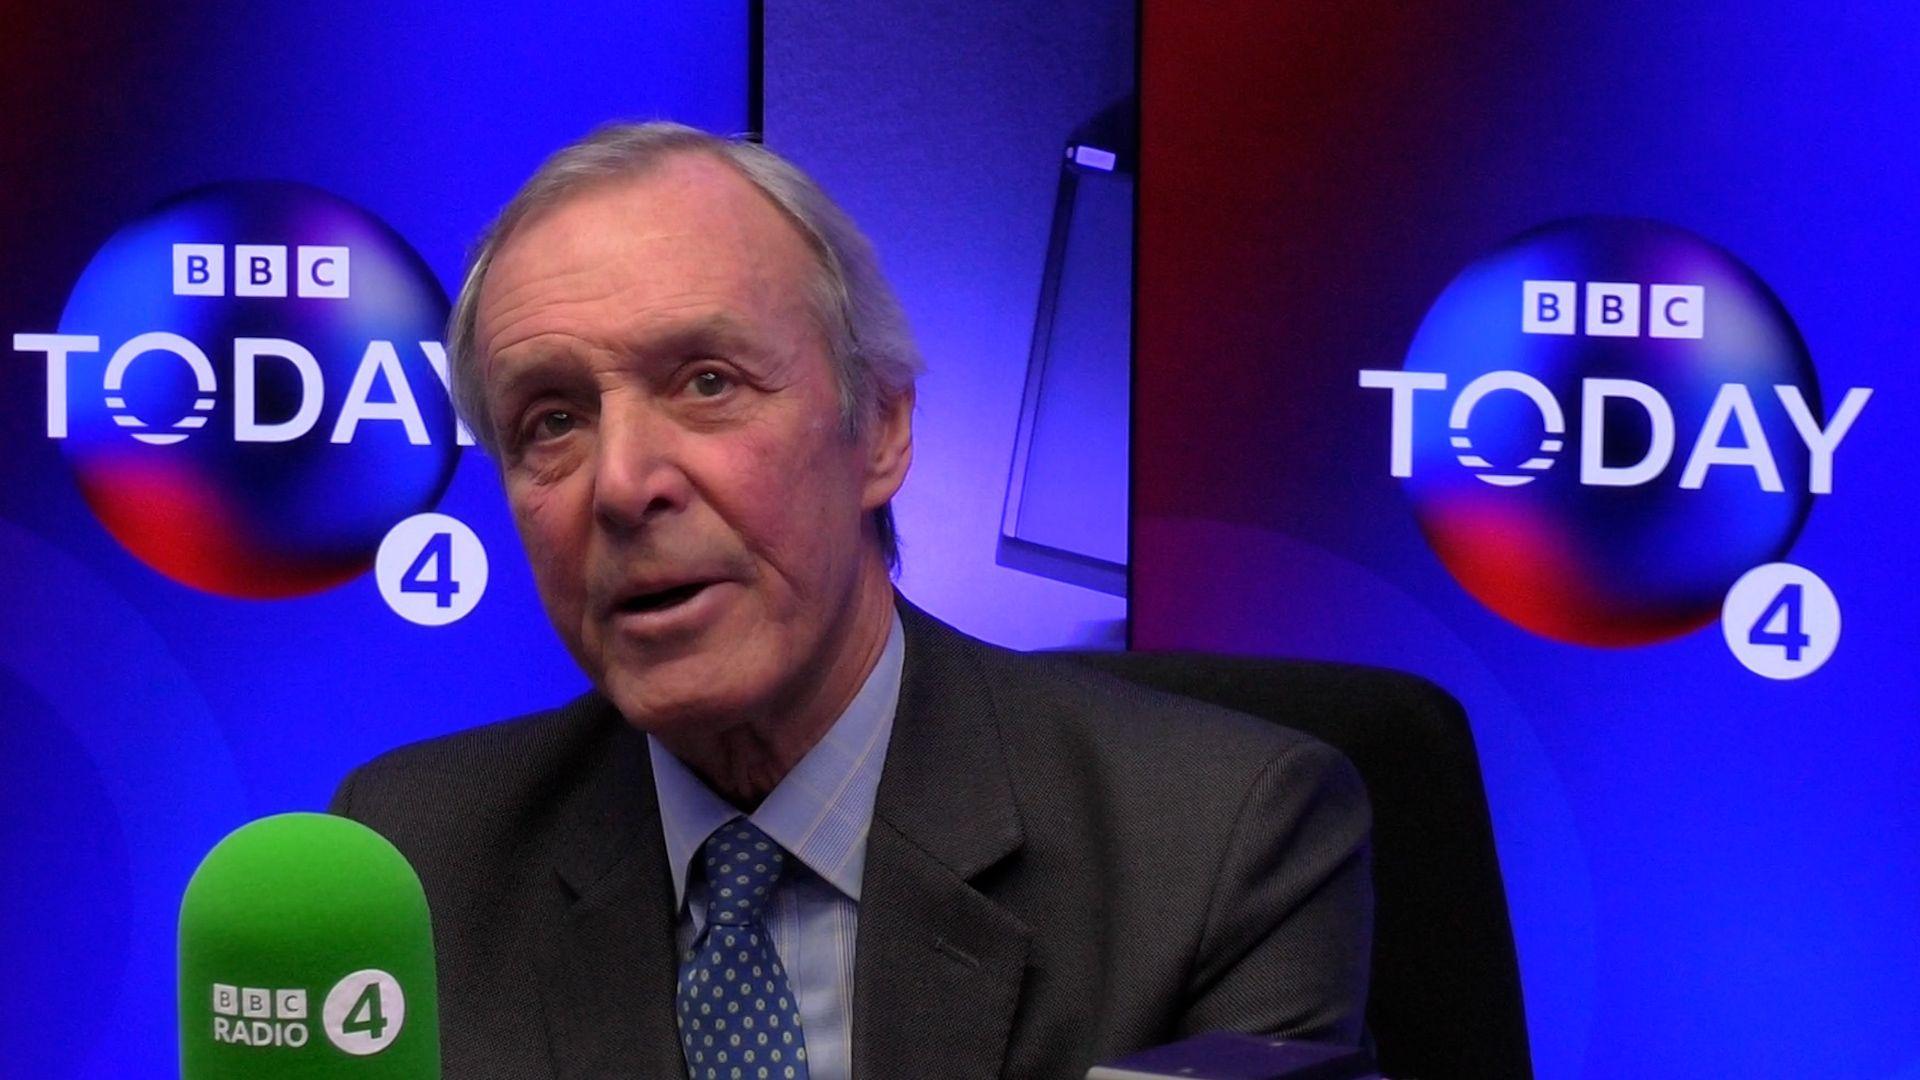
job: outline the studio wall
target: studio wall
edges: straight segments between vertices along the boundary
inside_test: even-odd
[[[1120,646],[1124,638],[1125,598],[1057,575],[1003,565],[999,540],[1019,438],[1067,143],[1134,87],[1134,13],[1130,4],[1089,0],[952,8],[894,2],[831,3],[773,0],[767,4],[766,140],[816,175],[870,235],[908,314],[927,365],[915,414],[915,462],[896,507],[905,544],[900,589],[929,611],[978,636],[1013,647]],[[1126,408],[1123,379],[1119,400],[1103,396],[1085,416],[1068,421],[1087,439],[1117,437],[1122,451],[1084,469],[1084,484],[1059,493],[1063,513],[1093,516],[1124,500]],[[1126,327],[1128,254],[1117,254],[1122,287],[1099,301]],[[1113,533],[1123,532],[1124,505],[1113,506]],[[1109,545],[1124,552],[1125,536],[1113,535]]]
[[[174,927],[183,887],[201,856],[228,831],[261,814],[321,808],[350,765],[405,742],[555,704],[585,688],[541,612],[489,460],[458,440],[429,351],[476,232],[547,153],[609,118],[665,116],[724,132],[747,126],[747,4],[662,5],[639,20],[630,5],[500,6],[347,3],[321,5],[143,4],[15,9],[0,40],[7,124],[0,132],[0,326],[12,348],[0,370],[0,438],[7,448],[0,521],[0,855],[10,867],[0,897],[0,1074],[46,1080],[177,1076]],[[399,519],[429,509],[463,521],[487,554],[484,594],[470,552],[454,546],[413,573],[419,589],[461,588],[465,617],[437,627],[402,618],[378,587],[373,548]],[[314,384],[285,356],[257,357],[250,394],[236,380],[236,338],[289,340],[313,353]],[[204,374],[167,348],[128,356],[113,390],[106,381],[115,352],[142,333],[174,333],[205,354]],[[235,295],[249,275],[241,244],[279,250],[285,297]],[[219,252],[222,289],[171,258],[176,242]],[[60,334],[100,340],[57,363],[32,338]],[[391,367],[376,359],[357,398],[354,383],[374,340],[391,340]],[[393,593],[431,620],[439,609],[432,591]],[[396,585],[433,538],[430,529],[394,568]],[[309,397],[319,410],[296,438],[271,441],[294,430]],[[344,246],[352,267],[313,261]]]
[[[1369,662],[1422,673],[1464,701],[1482,757],[1516,932],[1540,1077],[1917,1076],[1914,911],[1920,911],[1920,762],[1914,497],[1915,385],[1901,317],[1920,297],[1913,254],[1920,119],[1910,75],[1918,23],[1906,8],[1819,14],[1785,4],[1478,5],[1147,3],[1144,16],[1132,644]]]

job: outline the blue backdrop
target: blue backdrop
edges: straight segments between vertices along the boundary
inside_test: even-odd
[[[1907,313],[1920,303],[1917,53],[1920,13],[1890,4],[1818,12],[1788,4],[1189,4],[1149,3],[1145,12],[1132,620],[1135,644],[1370,661],[1426,674],[1466,702],[1483,759],[1512,904],[1539,1075],[1562,1078],[1920,1076],[1920,753],[1914,439],[1920,414]],[[1542,415],[1517,392],[1494,392],[1462,432],[1447,415],[1467,376],[1515,367],[1554,382],[1571,375],[1639,379],[1672,401],[1679,443],[1668,469],[1642,490],[1576,484],[1585,419],[1570,383],[1559,462],[1525,488],[1484,485],[1455,454],[1481,454],[1511,474],[1542,441]],[[1820,574],[1838,599],[1842,631],[1826,666],[1794,682],[1760,677],[1730,652],[1717,618],[1728,556],[1764,561],[1777,555]],[[1597,339],[1529,334],[1521,325],[1524,280],[1705,285],[1705,339]],[[1787,490],[1766,493],[1751,468],[1717,466],[1697,491],[1679,482],[1713,395],[1724,382],[1748,385]],[[1773,388],[1818,380],[1821,420],[1831,420],[1851,387],[1874,390],[1834,457],[1832,493],[1808,496],[1807,457]],[[1417,392],[1408,478],[1394,476],[1390,391],[1362,385],[1361,372],[1449,374],[1449,387]],[[1606,461],[1623,466],[1649,443],[1610,415]],[[1595,214],[1663,224],[1582,223],[1506,246],[1531,230]],[[1803,338],[1810,372],[1765,295],[1769,290]],[[1770,632],[1744,617],[1730,628],[1740,640]]]
[[[552,704],[580,690],[584,681],[554,639],[533,593],[489,462],[471,448],[462,454],[437,508],[470,524],[490,551],[490,587],[472,616],[444,628],[413,625],[387,608],[369,572],[327,591],[268,601],[233,599],[181,585],[132,556],[97,521],[46,422],[47,366],[40,353],[16,350],[0,370],[0,439],[8,450],[0,499],[0,739],[0,859],[9,867],[0,910],[0,1074],[28,1078],[175,1076],[174,923],[182,888],[199,858],[229,829],[268,812],[320,808],[350,765],[406,741]],[[546,153],[610,117],[668,117],[723,132],[747,127],[748,6],[742,1],[687,5],[511,5],[338,3],[317,5],[163,4],[12,12],[0,55],[9,120],[0,159],[0,329],[12,335],[55,331],[77,277],[110,235],[176,194],[218,181],[288,180],[324,190],[386,222],[452,293],[473,235]],[[318,529],[365,506],[347,489],[307,522],[267,515],[264,530]],[[103,354],[73,365],[72,401],[98,408]],[[433,447],[387,439],[391,470],[447,451],[443,427]],[[442,394],[412,342],[402,341],[415,394]],[[226,398],[194,443],[232,437]],[[328,448],[320,428],[315,468],[366,443]],[[212,228],[207,241],[275,242]],[[208,349],[225,393],[230,355]],[[347,386],[329,379],[330,410]]]

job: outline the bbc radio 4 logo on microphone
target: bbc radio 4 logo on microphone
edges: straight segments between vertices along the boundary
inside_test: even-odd
[[[94,515],[128,552],[169,579],[222,596],[289,598],[329,588],[369,570],[390,528],[434,506],[451,480],[461,448],[473,441],[454,418],[441,339],[449,302],[434,275],[405,240],[375,216],[325,191],[294,183],[234,181],[183,193],[120,229],[98,250],[73,287],[55,333],[15,333],[15,351],[45,358],[45,435],[56,442]],[[423,564],[412,569],[416,584],[434,568]]]
[[[310,1023],[317,1020],[326,1039],[334,1048],[356,1058],[377,1054],[394,1044],[406,1023],[406,998],[396,978],[383,970],[365,969],[342,977],[326,994],[317,1017],[309,1017],[308,991],[304,988],[272,988],[216,983],[211,986],[211,1039],[220,1045],[301,1050],[311,1040]]]
[[[1810,673],[1830,656],[1839,633],[1839,606],[1817,574],[1783,562],[1817,503],[1843,484],[1843,444],[1874,393],[1868,388],[1823,392],[1806,344],[1778,296],[1735,256],[1690,232],[1650,220],[1583,217],[1549,224],[1518,237],[1462,269],[1430,307],[1399,370],[1362,370],[1359,386],[1379,394],[1387,420],[1387,468],[1403,484],[1427,539],[1452,576],[1479,601],[1514,624],[1549,638],[1590,646],[1636,646],[1672,639],[1722,618],[1727,641],[1744,664],[1762,674],[1786,679]]]
[[[212,988],[212,1039],[230,1045],[303,1047],[309,1042],[307,992],[299,988],[277,989],[216,984]]]

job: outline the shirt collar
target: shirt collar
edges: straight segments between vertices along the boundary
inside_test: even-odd
[[[852,702],[818,742],[747,818],[789,853],[852,900],[859,901],[866,846],[875,797],[899,697],[905,645],[902,622],[895,611],[883,653]],[[741,814],[652,736],[646,736],[677,906],[684,905],[691,863],[712,831]]]

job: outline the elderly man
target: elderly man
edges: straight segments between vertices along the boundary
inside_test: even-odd
[[[552,1077],[1079,1077],[1095,1061],[1204,1030],[1235,1029],[1351,1041],[1360,1036],[1370,922],[1366,799],[1351,769],[1330,749],[1283,729],[970,640],[895,595],[891,503],[911,460],[916,351],[866,240],[795,167],[758,146],[660,123],[605,128],[547,161],[488,232],[457,303],[450,338],[460,411],[495,458],[547,612],[595,691],[563,708],[397,750],[353,772],[334,805],[390,837],[419,870],[435,917],[446,1075],[464,1080]]]

